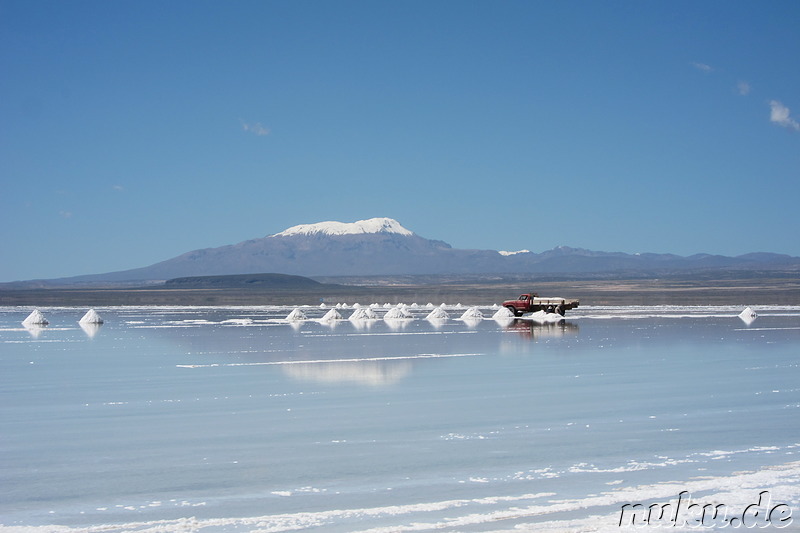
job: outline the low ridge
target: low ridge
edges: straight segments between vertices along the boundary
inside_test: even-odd
[[[183,277],[167,280],[164,286],[175,288],[249,288],[272,289],[302,289],[320,287],[324,285],[307,277],[275,273],[263,273],[261,274],[217,275]]]

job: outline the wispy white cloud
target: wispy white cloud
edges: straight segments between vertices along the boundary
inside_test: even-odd
[[[242,120],[241,122],[243,130],[258,136],[265,136],[270,134],[271,132],[268,128],[264,127],[260,122],[253,123],[249,123]]]
[[[779,126],[796,131],[800,131],[800,122],[791,116],[791,112],[789,108],[777,100],[770,100],[769,105],[771,109],[770,114],[770,122]],[[752,87],[748,81],[740,80],[735,84],[739,95],[746,96],[750,94]],[[718,72],[715,68],[707,64],[699,62],[692,62],[691,65],[696,69],[702,72],[707,73]]]
[[[751,90],[751,87],[749,83],[745,81],[739,81],[737,84],[737,88],[740,95],[744,96],[749,94]]]
[[[116,184],[112,186],[113,190],[121,192],[125,190],[125,189],[122,185],[118,184]]]
[[[790,109],[777,100],[771,100],[769,104],[771,108],[770,121],[780,126],[788,128],[796,131],[800,131],[800,123],[791,117]]]
[[[58,213],[62,218],[67,219],[71,218],[73,215],[73,213],[69,211],[62,210]]]

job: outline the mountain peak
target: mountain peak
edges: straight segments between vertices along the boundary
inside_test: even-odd
[[[312,224],[303,224],[291,227],[272,236],[275,237],[282,237],[298,235],[312,235],[316,234],[331,235],[343,235],[377,233],[392,233],[409,236],[414,234],[405,228],[396,220],[389,218],[371,218],[373,219],[362,220],[351,223],[346,223],[335,221],[329,221]]]

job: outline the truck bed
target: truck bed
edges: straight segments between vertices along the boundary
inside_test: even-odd
[[[565,311],[579,307],[579,300],[575,299],[567,299],[555,297],[537,297],[531,299],[531,306],[541,306],[542,308],[561,306]]]

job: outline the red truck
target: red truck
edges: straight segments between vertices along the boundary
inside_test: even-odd
[[[525,313],[544,311],[548,313],[557,313],[563,316],[566,310],[577,308],[579,305],[579,300],[571,300],[560,298],[540,298],[536,292],[522,294],[515,300],[504,301],[502,305],[510,310],[514,316],[521,316]]]

